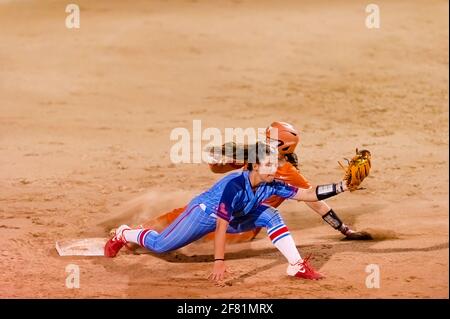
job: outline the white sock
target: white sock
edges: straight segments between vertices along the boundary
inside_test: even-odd
[[[122,233],[123,238],[124,238],[127,242],[138,243],[138,239],[139,233],[143,230],[141,229],[125,229]]]
[[[276,248],[282,253],[289,263],[289,264],[293,265],[302,260],[302,259],[293,239],[289,232],[287,227],[283,223],[270,229],[268,229],[268,233],[269,237]]]

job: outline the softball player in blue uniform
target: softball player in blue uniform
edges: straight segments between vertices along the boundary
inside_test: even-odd
[[[165,230],[160,233],[150,229],[131,229],[127,225],[122,225],[116,229],[115,236],[108,241],[105,247],[105,256],[115,257],[119,250],[128,242],[136,243],[155,253],[161,253],[171,251],[187,245],[211,232],[215,232],[215,255],[214,268],[210,278],[216,280],[222,280],[225,272],[225,233],[239,233],[259,227],[265,228],[270,239],[275,246],[285,257],[289,263],[287,271],[287,275],[309,279],[319,279],[324,277],[312,268],[307,261],[302,259],[293,239],[278,210],[262,202],[273,195],[301,201],[317,201],[333,196],[346,190],[345,181],[334,184],[323,185],[308,189],[299,189],[283,182],[274,180],[274,176],[277,168],[277,157],[273,149],[262,143],[257,143],[257,146],[265,149],[262,155],[256,156],[255,164],[249,163],[247,171],[232,173],[221,179],[207,191],[195,197],[186,208],[184,212],[169,225]]]

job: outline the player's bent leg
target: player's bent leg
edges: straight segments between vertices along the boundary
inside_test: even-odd
[[[140,229],[151,229],[156,231],[161,232],[167,227],[184,211],[186,207],[176,208],[169,212],[163,214],[155,218],[150,219],[136,227]],[[140,247],[139,245],[131,242],[127,242],[125,246],[128,250],[133,251]],[[112,229],[110,232],[110,238],[114,237],[116,229]]]
[[[159,216],[155,218],[148,220],[140,225],[142,229],[143,228],[149,228],[159,232],[161,232],[167,227],[180,215],[185,211],[186,207],[185,205],[185,207],[177,208],[172,210],[172,211],[162,214]]]
[[[212,217],[208,215],[197,205],[190,205],[172,224],[159,234],[153,230],[142,236],[142,245],[153,252],[160,253],[175,250],[195,241],[214,230],[216,226],[216,220]]]
[[[161,232],[173,222],[187,207],[183,207],[181,208],[177,208],[169,212],[163,214],[155,218],[150,219],[143,223],[139,226],[140,228],[151,229],[156,231]],[[226,238],[227,243],[237,243],[250,241],[257,236],[261,229],[259,227],[244,232],[236,233],[227,233]],[[202,241],[214,241],[214,231],[202,237]],[[132,246],[128,243],[127,247],[132,250],[137,247]]]
[[[202,237],[208,233],[214,231],[216,223],[215,219],[206,214],[198,205],[189,205],[183,213],[176,218],[163,232],[159,233],[157,231],[149,229],[131,229],[123,227],[119,227],[116,236],[107,243],[105,247],[105,255],[109,257],[114,257],[123,245],[128,242],[132,242],[144,247],[153,252],[160,253],[171,251],[184,246]]]
[[[269,238],[273,244],[283,255],[287,260],[289,264],[287,270],[287,275],[308,279],[319,279],[323,278],[323,275],[315,271],[308,262],[309,257],[304,260],[302,259],[293,239],[278,210],[272,207],[261,204],[256,213],[255,226],[261,227],[265,227]]]

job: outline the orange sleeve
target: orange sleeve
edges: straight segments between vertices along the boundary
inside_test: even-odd
[[[299,188],[303,188],[306,189],[311,187],[311,185],[307,179],[291,164],[290,163],[286,163],[280,170],[280,179],[289,184]],[[278,176],[278,171],[277,174]]]
[[[281,167],[277,171],[275,177],[277,179],[285,182],[289,184],[298,188],[308,189],[312,186],[305,177],[290,163],[286,163]],[[285,199],[275,195],[264,201],[264,203],[273,207],[276,208],[282,204]]]

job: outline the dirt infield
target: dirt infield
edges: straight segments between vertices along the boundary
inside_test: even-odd
[[[65,28],[65,1],[0,1],[0,268],[0,297],[72,297],[239,298],[243,297],[330,298],[410,298],[423,297],[448,298],[449,256],[448,20],[448,1],[377,1],[381,11],[381,29],[365,28],[365,1],[132,1],[77,1],[81,10],[81,29]],[[374,169],[364,182],[365,190],[342,195],[328,201],[337,213],[356,229],[370,229],[375,235],[375,242],[346,242],[303,203],[289,202],[279,208],[303,255],[313,254],[312,264],[328,277],[315,283],[285,277],[285,261],[262,232],[254,242],[228,246],[227,262],[234,272],[224,287],[216,287],[205,279],[211,270],[212,244],[193,244],[177,252],[159,256],[122,252],[116,259],[59,257],[53,246],[58,239],[106,236],[108,227],[123,221],[139,222],[185,203],[193,195],[205,189],[221,176],[212,174],[205,164],[170,164],[170,131],[176,127],[191,128],[193,119],[200,119],[205,127],[264,127],[275,120],[289,121],[301,131],[301,146],[297,149],[302,173],[314,184],[336,181],[343,176],[337,161],[352,155],[356,146],[371,149]],[[81,273],[79,290],[66,288],[67,264],[78,264]],[[380,288],[366,288],[366,266],[374,263],[380,267]]]

